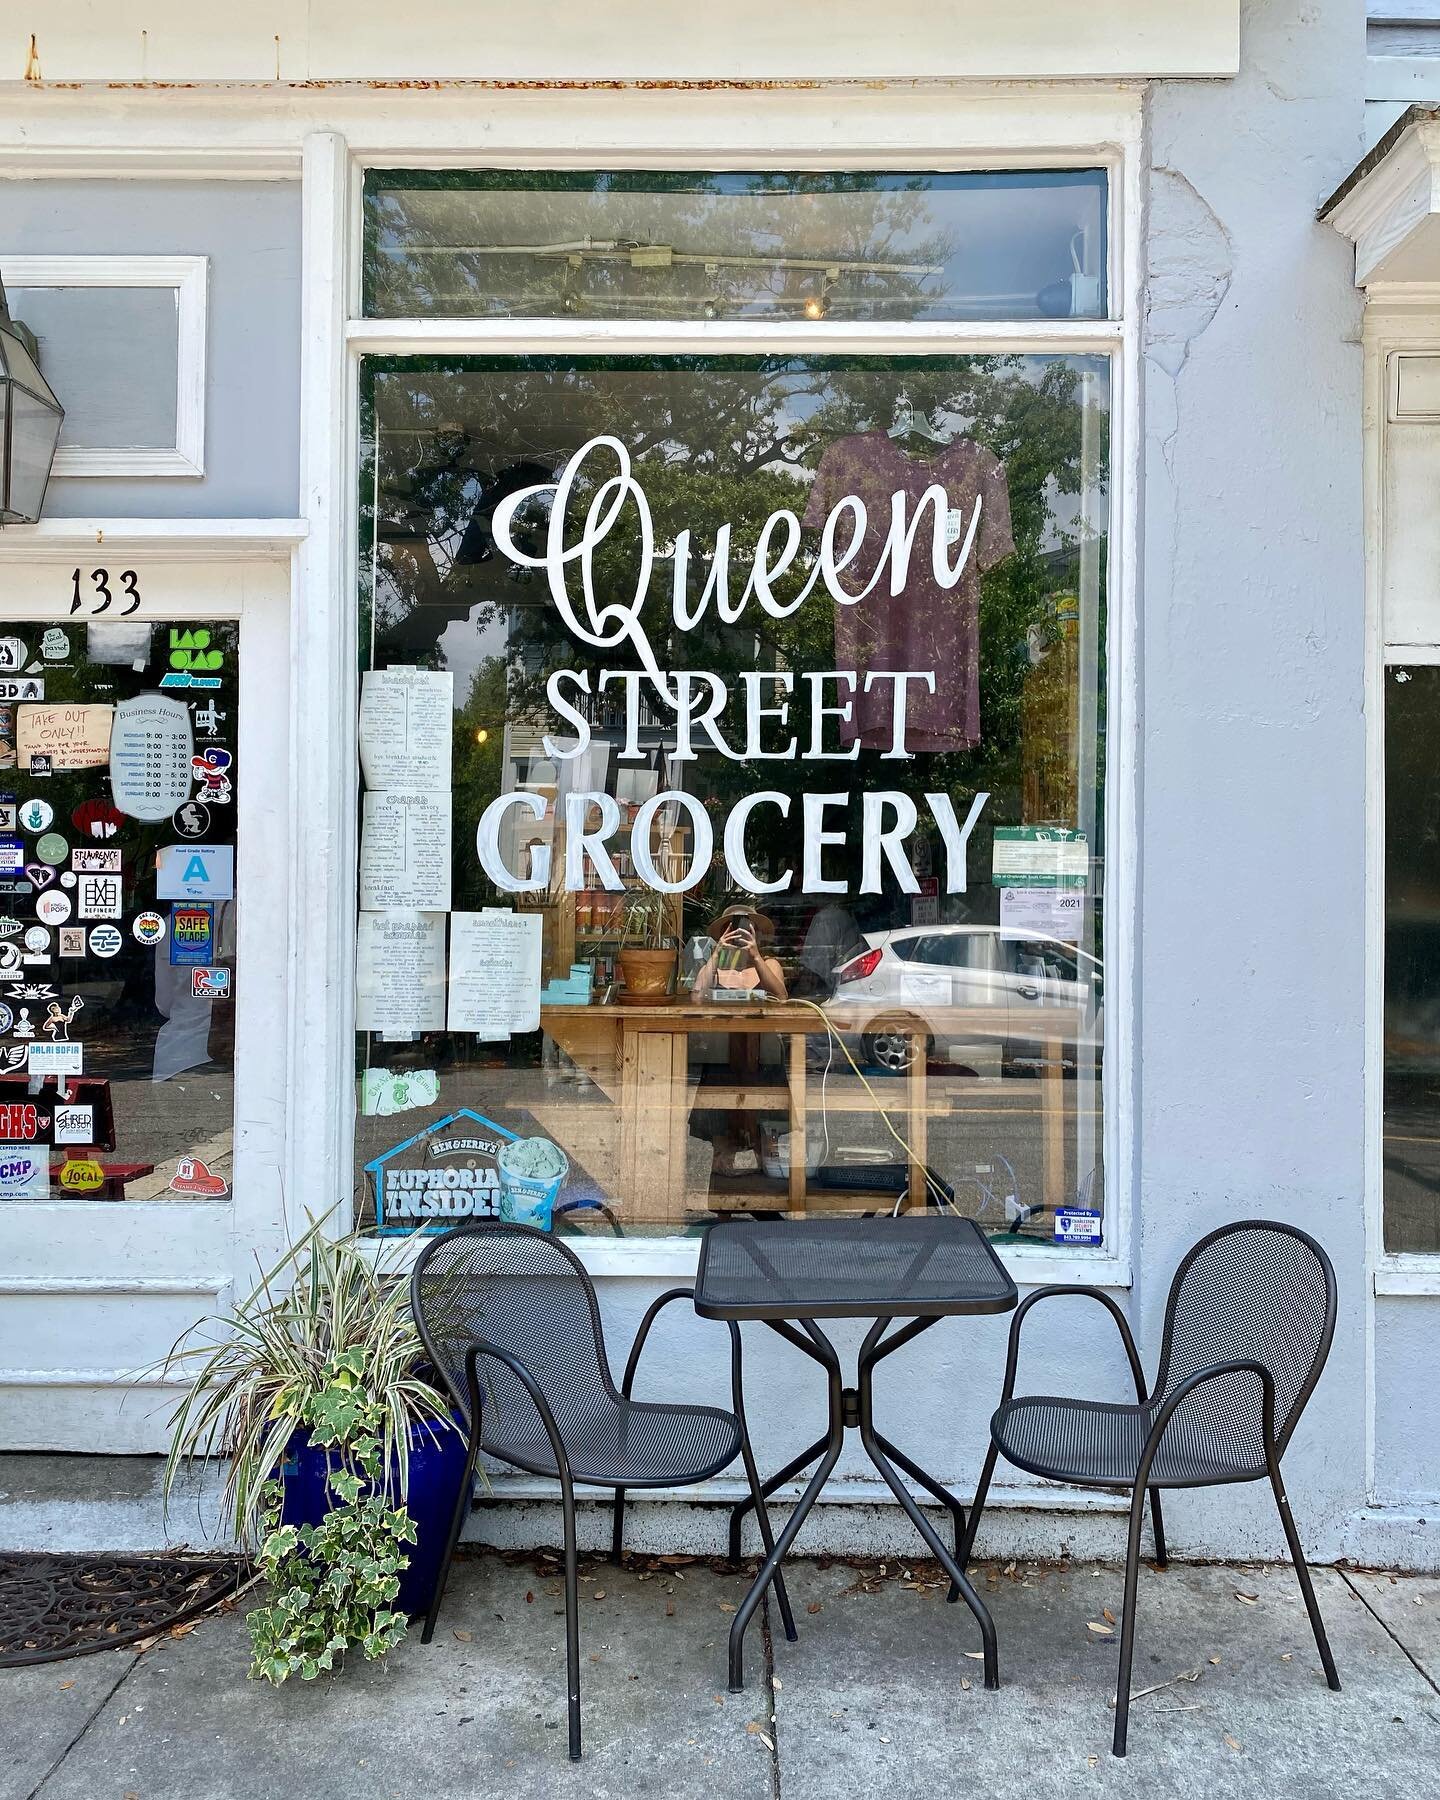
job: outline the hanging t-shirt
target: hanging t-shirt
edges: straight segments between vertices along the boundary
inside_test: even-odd
[[[971,748],[980,738],[979,653],[980,574],[1014,552],[1005,468],[990,451],[970,440],[957,440],[924,460],[913,459],[882,430],[839,438],[824,451],[804,514],[804,525],[818,529],[841,499],[853,495],[865,505],[869,521],[862,549],[840,578],[847,591],[861,592],[876,570],[889,530],[894,493],[908,496],[907,518],[928,486],[943,486],[947,500],[947,537],[952,547],[966,537],[977,502],[981,512],[972,548],[958,583],[948,591],[936,584],[931,564],[929,520],[917,534],[904,592],[892,597],[886,580],[855,606],[838,606],[835,627],[836,668],[857,671],[863,688],[863,671],[934,670],[937,690],[930,695],[917,683],[908,684],[906,744],[911,751],[936,753]],[[847,747],[858,738],[862,748],[888,750],[893,738],[893,689],[889,683],[855,694],[852,725],[841,725],[841,742]]]

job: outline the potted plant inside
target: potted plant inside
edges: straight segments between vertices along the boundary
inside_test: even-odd
[[[625,899],[618,959],[625,989],[619,997],[624,1004],[665,1004],[671,999],[679,951],[671,931],[667,895],[651,890],[628,893]]]
[[[382,1275],[354,1237],[330,1237],[321,1219],[230,1314],[203,1321],[177,1342],[162,1367],[190,1384],[172,1419],[172,1441],[163,1481],[167,1503],[180,1468],[195,1456],[228,1456],[224,1509],[237,1542],[253,1551],[270,1590],[270,1600],[248,1616],[254,1655],[250,1673],[278,1684],[294,1673],[311,1680],[354,1647],[377,1659],[404,1637],[409,1613],[427,1610],[464,1473],[466,1441],[445,1397],[423,1372],[423,1351],[404,1283]]]

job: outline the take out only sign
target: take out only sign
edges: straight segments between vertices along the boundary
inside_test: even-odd
[[[671,621],[677,633],[692,631],[709,613],[734,626],[752,609],[783,620],[821,590],[838,606],[901,600],[916,552],[928,556],[929,575],[943,592],[959,585],[976,545],[984,497],[957,519],[944,486],[932,483],[914,504],[903,491],[893,494],[889,519],[874,522],[881,539],[873,570],[863,583],[842,579],[860,555],[873,526],[858,496],[839,499],[824,522],[810,573],[791,599],[776,595],[774,584],[801,563],[802,522],[791,509],[774,511],[744,553],[732,546],[732,527],[721,527],[713,550],[692,573],[691,532],[680,531],[660,555],[648,500],[621,440],[600,435],[581,447],[557,481],[511,493],[495,509],[495,542],[516,564],[545,572],[552,602],[571,636],[590,653],[585,667],[555,670],[546,684],[550,707],[575,735],[543,738],[544,755],[562,763],[584,755],[592,736],[582,701],[613,686],[624,690],[628,732],[617,759],[637,756],[641,697],[675,715],[674,763],[694,760],[703,748],[738,764],[855,762],[861,747],[825,749],[825,721],[850,722],[857,694],[880,691],[891,703],[891,736],[881,760],[908,760],[907,709],[913,692],[934,693],[946,670],[746,671],[739,677],[745,739],[729,742],[719,724],[731,698],[727,683],[711,671],[662,669],[641,616],[656,567],[663,560],[671,575]],[[791,796],[775,789],[749,793],[729,812],[719,848],[733,883],[758,896],[797,887],[813,893],[849,893],[849,881],[822,876],[823,850],[847,841],[836,822],[852,805],[848,789],[804,793],[793,821]],[[698,795],[677,788],[646,799],[633,820],[628,848],[639,878],[661,892],[684,892],[704,881],[717,851],[713,823]],[[921,891],[905,845],[919,824],[919,808],[907,791],[878,789],[863,793],[861,894],[880,893],[886,869],[904,894]],[[604,843],[621,828],[618,801],[602,791],[573,791],[565,796],[565,889],[625,886]],[[500,849],[510,811],[527,812],[538,823],[550,817],[551,801],[537,793],[512,790],[489,804],[477,825],[477,853],[488,878],[507,892],[543,892],[551,886],[551,850],[546,842],[531,845],[527,872],[508,866]],[[798,830],[801,866],[767,881],[752,868],[746,848],[747,825],[759,807],[773,807]],[[962,822],[945,792],[926,792],[924,802],[945,849],[945,893],[966,892],[966,845],[990,795],[976,792]],[[598,602],[594,558],[621,521],[640,538],[639,570],[630,600]],[[672,879],[662,874],[650,853],[653,823],[683,814],[689,819],[690,866]],[[519,509],[538,504],[549,513],[545,548],[535,555],[514,540],[511,528]],[[795,700],[806,703],[810,727],[765,750],[762,727],[785,732]],[[599,654],[624,647],[640,668],[593,668]],[[596,481],[595,463],[618,471]],[[576,493],[584,478],[588,501]]]

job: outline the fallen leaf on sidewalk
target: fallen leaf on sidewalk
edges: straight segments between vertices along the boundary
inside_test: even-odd
[[[807,1604],[807,1613],[812,1614],[817,1614],[823,1610],[823,1603],[819,1602],[812,1602]]]
[[[1234,1751],[1238,1752],[1242,1750],[1243,1746],[1239,1741],[1229,1734],[1225,1734],[1223,1740],[1227,1747]]]
[[[1258,1594],[1236,1589],[1234,1596],[1238,1602],[1248,1605],[1254,1605],[1258,1603]]]
[[[1220,1665],[1223,1659],[1218,1655],[1212,1655],[1207,1659],[1211,1665]]]
[[[733,1604],[726,1602],[717,1602],[718,1609],[725,1613],[732,1614],[737,1611],[737,1607]]]
[[[962,1677],[960,1684],[962,1691],[968,1692],[972,1690],[972,1684],[968,1677]]]
[[[967,1659],[974,1660],[983,1660],[983,1652],[965,1652],[964,1655]]]
[[[1293,1660],[1293,1653],[1287,1653],[1281,1653],[1279,1660],[1283,1662],[1289,1662]]]
[[[781,1691],[783,1687],[782,1681],[777,1677],[772,1677],[772,1686],[775,1691]]]
[[[765,1732],[757,1721],[752,1720],[747,1723],[745,1727],[747,1734],[756,1736],[767,1748],[773,1752],[775,1746],[773,1741]]]
[[[666,1617],[675,1617],[675,1607],[673,1599],[667,1599],[665,1614]]]
[[[66,1690],[74,1688],[76,1681],[72,1679],[63,1682],[59,1684],[61,1690]]]
[[[1102,1618],[1109,1624],[1113,1626],[1116,1622],[1115,1615],[1107,1608],[1102,1610]]]
[[[1112,1626],[1096,1621],[1087,1621],[1087,1628],[1091,1633],[1103,1638],[1109,1638],[1114,1635]]]
[[[603,1601],[606,1597],[606,1591],[602,1589],[595,1590],[592,1596],[593,1600],[598,1601]]]
[[[473,1633],[467,1630],[454,1629],[452,1632],[453,1637],[458,1641],[467,1643],[473,1641]]]
[[[1131,1696],[1132,1702],[1164,1690],[1180,1682],[1194,1682],[1199,1680],[1202,1672],[1199,1668],[1189,1671],[1184,1671],[1169,1679],[1139,1690],[1132,1691]],[[1117,1700],[1112,1694],[1108,1702],[1109,1708],[1114,1709]]]

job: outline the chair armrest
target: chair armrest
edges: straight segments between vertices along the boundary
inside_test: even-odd
[[[1232,1375],[1251,1374],[1259,1377],[1262,1385],[1261,1434],[1268,1466],[1274,1469],[1276,1463],[1274,1429],[1275,1393],[1273,1375],[1264,1364],[1248,1359],[1235,1359],[1210,1365],[1189,1375],[1168,1394],[1157,1410],[1141,1456],[1135,1484],[1137,1488],[1145,1486],[1151,1464],[1177,1411],[1197,1390],[1210,1381]]]
[[[467,1348],[465,1370],[471,1408],[472,1426],[476,1442],[480,1442],[483,1399],[479,1383],[477,1366],[480,1356],[491,1357],[503,1363],[526,1389],[535,1405],[552,1447],[562,1485],[568,1491],[570,1480],[568,1460],[552,1411],[536,1378],[518,1357],[486,1340],[476,1340]]]
[[[675,1300],[687,1298],[694,1302],[694,1289],[690,1287],[679,1287],[667,1291],[655,1300],[648,1309],[638,1329],[628,1357],[621,1386],[622,1397],[628,1400],[631,1396],[633,1384],[640,1357],[654,1321],[663,1308]]]
[[[1046,1299],[1071,1296],[1088,1298],[1102,1305],[1111,1315],[1119,1330],[1135,1384],[1137,1399],[1143,1405],[1148,1397],[1144,1374],[1128,1320],[1115,1300],[1102,1290],[1092,1286],[1051,1285],[1037,1289],[1022,1300],[1012,1318],[1001,1404],[1013,1397],[1018,1358],[1020,1334],[1025,1318],[1034,1306]]]

